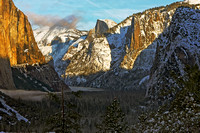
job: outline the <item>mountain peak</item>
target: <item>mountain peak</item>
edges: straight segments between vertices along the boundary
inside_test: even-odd
[[[116,25],[118,24],[112,20],[108,19],[103,19],[105,20],[101,19],[98,19],[95,27],[95,33],[101,35],[108,32],[108,30]]]

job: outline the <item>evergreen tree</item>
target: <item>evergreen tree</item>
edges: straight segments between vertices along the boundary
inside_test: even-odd
[[[116,98],[115,98],[110,106],[108,106],[106,111],[105,115],[102,116],[103,120],[102,120],[101,124],[97,124],[96,126],[98,130],[99,129],[98,133],[126,133],[124,132],[128,131],[128,127],[126,122],[124,122],[125,114],[123,113],[119,103]]]
[[[63,110],[50,117],[49,118],[47,121],[48,127],[51,127],[47,129],[49,130],[47,131],[52,131],[66,133],[71,133],[75,132],[77,133],[81,133],[81,126],[80,124],[81,116],[76,110],[77,106],[74,101],[72,99],[66,103],[64,107],[65,109],[63,115]],[[58,102],[62,101],[57,99],[60,99],[54,94],[50,94],[49,96],[56,101],[60,101]],[[73,92],[72,94],[76,97],[80,97],[80,92]]]
[[[193,103],[198,104],[200,103],[200,71],[198,66],[196,65],[192,66],[186,66],[185,71],[186,73],[185,78],[181,78],[176,76],[174,76],[174,78],[179,86],[182,86],[180,91],[177,92],[175,98],[173,101],[171,105],[172,105],[171,109],[176,108],[179,110],[182,110],[191,106],[193,107]],[[191,101],[186,98],[190,97],[190,99],[194,99]]]
[[[139,118],[140,122],[134,127],[133,132],[150,132],[154,131],[159,132],[190,132],[195,133],[200,132],[200,99],[200,71],[198,65],[193,65],[195,66],[186,66],[184,70],[185,71],[185,75],[184,76],[178,75],[174,72],[173,71],[172,76],[176,82],[176,85],[179,87],[174,87],[172,92],[170,91],[169,90],[169,94],[173,93],[176,95],[170,100],[168,105],[164,105],[160,106],[158,111],[150,113],[150,112],[144,114]]]

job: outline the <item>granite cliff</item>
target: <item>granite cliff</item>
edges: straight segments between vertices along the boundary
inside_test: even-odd
[[[19,86],[17,84],[15,88],[16,78],[21,76],[19,75],[27,75],[26,71],[21,71],[20,70],[21,74],[17,72],[14,68],[11,70],[11,67],[25,66],[34,67],[34,64],[45,64],[45,58],[39,49],[35,40],[31,26],[26,15],[17,8],[14,4],[12,0],[1,0],[0,3],[0,64],[1,62],[0,71],[0,88],[7,89],[14,89]],[[51,87],[54,91],[59,90],[63,87],[68,89],[64,82],[59,80],[57,73],[48,65],[45,67],[37,68],[37,70],[40,69],[40,73],[35,72],[29,73],[29,76],[33,78],[34,77],[37,81],[47,85]],[[25,83],[34,85],[29,88],[33,88],[38,84],[30,83]],[[26,86],[21,84],[22,89],[29,89],[27,88],[22,88]],[[24,81],[34,82],[29,80],[22,80],[21,83]],[[55,80],[60,82],[54,83]],[[26,70],[26,67],[24,68],[20,68]],[[12,75],[12,70],[14,71]],[[14,76],[14,81],[12,80]],[[43,75],[46,74],[46,76]]]
[[[8,58],[9,56],[11,66],[18,64],[29,63],[27,64],[40,63],[44,63],[44,58],[37,45],[34,38],[32,29],[27,17],[20,10],[16,8],[12,0],[1,0],[0,5],[0,29],[3,31],[0,33],[4,35],[4,41],[8,51],[7,52]]]

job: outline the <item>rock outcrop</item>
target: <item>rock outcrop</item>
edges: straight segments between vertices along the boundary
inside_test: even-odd
[[[97,36],[99,35],[103,35],[103,34],[108,32],[108,30],[118,24],[112,20],[106,19],[104,20],[98,19],[95,27],[95,32]]]
[[[7,53],[4,53],[9,57],[11,66],[18,64],[29,63],[27,64],[40,63],[44,63],[44,58],[42,54],[38,48],[33,35],[32,29],[27,17],[18,9],[17,9],[12,1],[13,0],[1,0],[0,5],[0,22],[1,36],[3,39],[4,45],[7,49]],[[3,50],[1,53],[4,52]]]
[[[200,31],[199,32],[200,24],[200,9],[193,9],[189,7],[181,7],[176,10],[173,16],[172,20],[169,27],[160,35],[156,41],[158,47],[157,48],[155,60],[151,72],[149,83],[149,89],[146,94],[151,98],[151,104],[152,102],[155,110],[155,105],[159,105],[159,109],[151,113],[146,114],[142,115],[139,123],[135,127],[135,132],[199,132],[199,126],[200,102],[199,98],[200,94],[199,92],[200,84],[200,37],[199,39]]]
[[[73,50],[69,51],[65,54],[65,58],[62,59],[66,60],[70,60],[70,62],[66,69],[65,74],[66,75],[71,76],[84,75],[88,76],[88,75],[97,73],[101,71],[107,71],[110,69],[111,63],[111,51],[107,40],[104,36],[104,38],[94,38],[90,43],[86,38],[86,41],[81,41],[83,42],[79,43],[78,48],[74,47]]]
[[[184,69],[186,65],[192,66],[196,64],[200,69],[200,39],[199,37],[200,33],[199,29],[200,29],[200,9],[194,9],[187,7],[181,7],[176,10],[171,23],[169,27],[160,35],[156,42],[158,47],[157,48],[156,55],[153,67],[152,66],[149,84],[149,88],[146,94],[154,99],[166,99],[170,99],[177,93],[170,93],[166,96],[162,95],[162,92],[173,92],[172,89],[178,87],[174,78],[171,73],[175,72],[178,77],[184,77],[185,73]]]

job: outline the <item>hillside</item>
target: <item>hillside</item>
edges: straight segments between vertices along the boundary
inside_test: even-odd
[[[199,82],[200,78],[199,73],[200,65],[200,42],[199,37],[200,19],[200,10],[187,7],[181,7],[176,10],[173,16],[172,20],[169,27],[160,35],[156,41],[158,47],[157,48],[154,64],[151,71],[148,89],[146,94],[150,99],[151,105],[158,106],[159,104],[159,109],[152,113],[148,113],[141,116],[140,123],[136,126],[135,131],[140,132],[199,132],[200,127],[199,126],[200,119],[199,118],[200,111],[199,90]]]
[[[19,108],[19,106],[16,110],[16,107],[13,106],[16,102],[12,99],[0,92],[0,118],[1,122],[0,123],[1,127],[0,125],[0,130],[3,131],[9,127],[19,124],[19,123],[23,125],[28,126],[30,123],[30,121],[26,118],[23,116],[27,114],[22,114],[22,115],[17,111]],[[5,125],[7,126],[4,126]]]
[[[174,71],[179,78],[183,77],[186,78],[185,74],[186,74],[184,69],[188,66],[193,67],[191,66],[197,65],[199,68],[200,60],[200,43],[199,36],[200,20],[199,18],[200,14],[198,9],[194,9],[187,7],[181,7],[176,10],[176,12],[173,17],[169,27],[159,36],[155,43],[157,43],[157,48],[156,55],[153,67],[151,69],[150,79],[149,84],[149,88],[147,94],[147,95],[152,96],[158,96],[163,90],[163,92],[167,92],[171,88],[177,87],[173,78],[174,78],[171,73]],[[171,96],[172,96],[176,94],[171,94]],[[165,98],[169,98],[171,97],[167,97]]]

